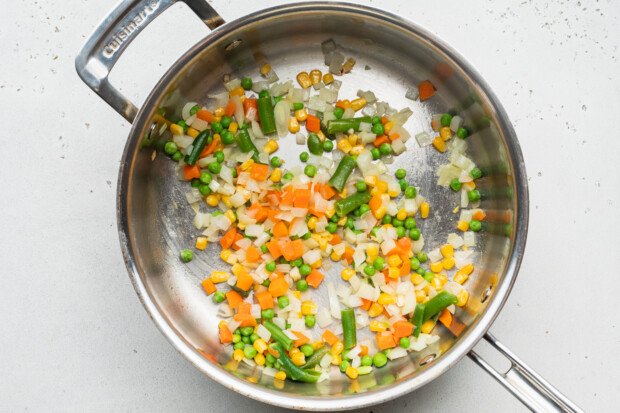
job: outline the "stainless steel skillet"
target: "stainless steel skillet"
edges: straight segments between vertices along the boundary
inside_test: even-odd
[[[119,235],[125,261],[137,294],[159,329],[186,358],[211,378],[244,395],[279,406],[312,410],[339,410],[367,406],[390,400],[420,387],[438,377],[467,354],[527,406],[536,411],[582,411],[527,366],[487,332],[504,303],[514,283],[524,250],[528,223],[528,190],[523,160],[515,133],[500,103],[476,71],[446,44],[416,25],[384,11],[342,3],[298,3],[264,10],[226,24],[205,0],[184,1],[213,32],[187,51],[157,83],[140,110],[109,83],[108,74],[133,38],[176,0],[127,0],[120,3],[100,24],[76,59],[76,68],[83,81],[132,124],[120,167],[117,198]],[[187,265],[179,264],[178,250],[192,244],[195,234],[189,222],[193,213],[184,200],[184,188],[177,179],[171,162],[161,156],[153,158],[154,150],[147,145],[158,135],[158,107],[179,115],[185,101],[204,101],[208,95],[221,91],[223,75],[256,77],[258,61],[267,60],[282,79],[293,79],[298,71],[324,67],[320,44],[331,37],[358,62],[353,71],[345,76],[340,96],[354,96],[358,88],[373,90],[393,107],[411,106],[415,114],[406,126],[413,133],[429,128],[430,114],[455,109],[475,131],[468,140],[470,157],[488,172],[480,186],[485,195],[482,207],[489,212],[488,230],[478,237],[476,271],[467,284],[472,296],[460,318],[469,326],[457,340],[443,330],[439,343],[352,382],[344,376],[315,385],[289,382],[282,388],[276,388],[272,380],[244,364],[232,370],[217,338],[217,310],[200,289],[199,279],[220,265],[216,248],[212,248]],[[422,229],[430,248],[440,244],[455,225],[453,194],[436,185],[435,170],[446,158],[431,150],[420,150],[411,139],[406,153],[397,158],[393,167],[403,167],[433,206],[433,218],[426,221]],[[512,366],[507,372],[499,373],[471,349],[484,337]],[[411,102],[404,97],[406,89],[424,79],[431,79],[439,91],[430,103]],[[293,145],[282,145],[282,159],[297,159],[298,149]]]

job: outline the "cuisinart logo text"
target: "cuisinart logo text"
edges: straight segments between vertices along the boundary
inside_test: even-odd
[[[116,33],[103,49],[103,56],[110,59],[120,48],[133,34],[134,32],[138,30],[140,26],[147,22],[148,18],[159,6],[160,0],[152,0],[141,10],[125,25],[121,27],[121,30]]]

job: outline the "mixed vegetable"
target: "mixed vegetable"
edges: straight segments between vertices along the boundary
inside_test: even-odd
[[[438,169],[438,184],[461,193],[458,233],[451,233],[442,247],[424,253],[424,237],[416,221],[430,217],[430,205],[402,168],[388,173],[389,160],[404,152],[410,136],[404,126],[412,111],[407,108],[397,111],[368,91],[360,91],[355,99],[339,99],[340,80],[317,69],[297,74],[298,88],[290,81],[281,83],[270,65],[261,66],[262,79],[225,79],[226,92],[210,98],[208,107],[190,101],[183,107],[181,120],[172,124],[164,119],[172,137],[162,148],[179,166],[180,176],[192,186],[186,197],[196,213],[193,224],[204,232],[196,239],[195,250],[205,250],[209,242],[221,245],[220,259],[231,267],[210,273],[201,283],[206,293],[219,305],[219,341],[230,349],[232,360],[263,367],[263,374],[276,378],[312,383],[328,379],[332,365],[352,379],[386,365],[389,361],[420,351],[439,340],[433,332],[438,322],[458,336],[465,327],[453,314],[467,303],[469,295],[463,285],[474,271],[473,260],[474,233],[484,228],[486,213],[476,207],[481,195],[474,182],[484,174],[465,154],[465,139],[470,135],[458,114],[433,115],[430,129],[414,136],[421,147],[431,145],[439,152],[450,150],[449,162]],[[285,168],[285,161],[276,155],[281,141],[289,145],[293,140],[304,147],[299,156],[304,167]],[[431,81],[422,81],[416,90],[407,91],[407,98],[428,100],[436,93]],[[310,289],[326,293],[328,305],[320,306],[310,298]],[[326,279],[326,270],[339,267],[343,284]],[[356,61],[348,59],[334,72],[338,75],[352,69]],[[194,252],[188,249],[179,252],[182,262],[192,261]],[[358,331],[368,329],[375,338],[360,341]]]

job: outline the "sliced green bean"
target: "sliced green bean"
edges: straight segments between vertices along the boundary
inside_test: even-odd
[[[446,291],[442,291],[425,303],[425,307],[423,321],[426,321],[438,314],[444,309],[449,306],[457,303],[458,301],[457,297],[453,294]]]
[[[271,337],[278,343],[284,347],[287,351],[291,349],[294,345],[294,341],[284,333],[284,331],[277,326],[277,325],[270,321],[265,321],[261,324],[263,324],[271,334]]]
[[[339,163],[337,168],[328,183],[340,193],[343,189],[348,178],[353,171],[357,165],[356,159],[349,155],[345,155]]]
[[[280,362],[282,366],[282,370],[286,372],[287,377],[295,381],[310,383],[317,383],[320,373],[317,375],[315,371],[309,370],[307,371],[295,365],[292,361],[287,355],[280,343],[276,342],[271,344],[271,348],[276,350],[279,354],[277,358]]]
[[[271,97],[267,95],[268,96],[263,97],[259,97],[257,101],[258,113],[261,125],[261,129],[264,134],[270,134],[276,132],[276,125],[275,120],[274,109],[271,101]]]
[[[185,159],[185,163],[193,166],[197,161],[201,152],[202,152],[207,143],[208,139],[211,135],[210,130],[206,129],[200,133],[194,140],[192,150],[190,154],[186,155]]]
[[[354,310],[350,308],[341,311],[341,317],[343,329],[343,339],[344,349],[347,350],[353,348],[356,344],[356,326]]]
[[[315,155],[322,155],[323,153],[323,148],[322,143],[319,137],[314,133],[310,133],[308,136],[307,146],[308,145],[309,152]]]
[[[417,338],[420,334],[422,325],[424,321],[424,315],[425,305],[423,304],[417,304],[414,311],[413,319],[415,328],[414,329],[413,336]]]
[[[366,192],[358,192],[352,195],[351,195],[346,198],[336,201],[335,205],[336,211],[339,216],[345,216],[360,206],[369,202],[371,198],[370,193]]]
[[[329,348],[326,346],[324,346],[316,350],[314,354],[308,358],[306,359],[306,363],[300,367],[303,369],[307,369],[312,368],[319,364],[319,363],[324,356],[329,352]]]
[[[235,140],[242,152],[247,153],[253,150],[253,154],[252,159],[256,162],[260,161],[258,156],[259,152],[257,148],[251,139],[247,130],[239,130],[235,137]]]
[[[365,117],[342,119],[337,119],[331,120],[327,122],[327,131],[330,135],[338,133],[347,133],[351,128],[355,131],[359,131],[360,125],[362,122],[371,124],[369,123],[373,122],[371,117],[365,116]]]

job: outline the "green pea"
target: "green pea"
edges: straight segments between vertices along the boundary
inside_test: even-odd
[[[309,264],[303,264],[299,267],[299,271],[302,276],[305,277],[309,275],[311,273],[312,269]]]
[[[401,238],[405,236],[406,234],[406,229],[402,226],[396,228],[397,238]]]
[[[248,327],[243,327],[240,329],[242,337],[243,336],[249,336],[254,332],[254,328],[250,326],[246,326]]]
[[[294,260],[293,259],[290,264],[295,267],[301,267],[303,265],[303,261],[302,258],[298,258]]]
[[[446,113],[441,116],[440,121],[441,126],[445,127],[449,126],[452,120],[452,116],[450,114]]]
[[[308,284],[306,280],[301,279],[296,282],[296,287],[298,291],[303,292],[307,291],[308,289]]]
[[[380,257],[376,257],[378,258],[375,258],[372,265],[377,271],[381,271],[383,268],[385,264],[385,262],[384,258]]]
[[[381,155],[386,156],[391,154],[392,152],[392,148],[390,144],[388,143],[383,143],[379,148]]]
[[[379,149],[377,148],[372,148],[370,152],[371,152],[372,158],[373,160],[377,160],[380,159],[381,155],[381,153]]]
[[[222,143],[225,145],[229,145],[235,142],[235,139],[233,133],[227,130],[225,131],[223,131],[220,136],[221,136]]]
[[[417,228],[413,228],[409,230],[409,236],[412,240],[416,241],[420,239],[421,235],[421,233],[419,229]]]
[[[330,233],[330,234],[334,234],[337,231],[338,227],[336,223],[330,222],[326,227],[326,231]]]
[[[301,237],[303,240],[307,240],[311,238],[311,233],[309,232],[307,233],[306,233]]]
[[[223,151],[219,150],[221,151],[216,151],[214,154],[215,157],[217,162],[221,164],[222,163],[224,162],[225,158]]]
[[[469,135],[469,131],[465,128],[462,127],[458,128],[457,133],[456,133],[458,137],[462,139],[466,139]]]
[[[183,120],[179,120],[177,123],[176,121],[177,125],[178,125],[182,127],[184,132],[188,132],[187,131],[189,127],[185,121]]]
[[[325,140],[322,145],[325,152],[331,152],[333,149],[334,145],[332,141],[330,140]]]
[[[276,267],[276,263],[273,261],[266,263],[265,269],[269,272],[271,272],[275,271]],[[268,250],[267,246],[266,249]]]
[[[269,308],[270,309],[265,309],[261,311],[261,317],[266,320],[269,320],[273,318],[275,314],[275,313],[273,309]]]
[[[252,88],[253,82],[251,78],[249,77],[243,77],[241,80],[241,87],[245,90],[249,90]]]
[[[386,355],[381,352],[377,352],[373,357],[373,363],[375,367],[380,368],[386,365],[388,360]]]
[[[350,366],[350,362],[347,360],[343,360],[339,365],[339,370],[343,373],[347,372],[346,371]]]
[[[354,230],[354,220],[349,218],[347,218],[347,220],[345,224],[345,228],[347,228],[353,230]]]
[[[401,168],[399,169],[397,169],[395,173],[395,177],[398,179],[402,179],[405,178],[406,174],[406,170]]]
[[[247,345],[251,344],[251,340],[249,336],[246,336],[242,337],[242,343],[246,344]]]
[[[243,350],[246,344],[242,341],[239,342],[234,344],[233,347],[235,350],[239,349]]]
[[[181,260],[185,263],[192,261],[193,257],[193,253],[191,250],[187,249],[184,249],[180,251],[180,256]]]
[[[382,219],[382,224],[387,225],[392,223],[392,216],[388,215],[384,215],[384,217]]]
[[[193,178],[190,183],[191,187],[195,188],[199,188],[201,184],[200,180],[197,178]]]
[[[372,265],[366,265],[364,268],[364,273],[369,276],[373,276],[375,274],[376,270],[374,266]]]
[[[420,268],[420,263],[418,259],[414,257],[413,256],[410,260],[410,265],[411,269],[415,271],[416,270],[419,268]]]
[[[292,179],[294,175],[292,173],[288,172],[283,175],[283,180],[287,180],[287,181]]]
[[[409,186],[408,182],[404,179],[401,179],[397,182],[399,182],[399,184],[401,191],[405,191],[408,186]]]
[[[214,162],[212,162],[207,165],[207,169],[212,173],[214,174],[218,174],[221,170],[222,166],[222,164],[216,161]]]
[[[194,115],[202,108],[198,105],[194,105],[190,110],[190,115]]]
[[[241,341],[241,336],[238,334],[233,334],[232,338],[232,342],[235,343],[237,343]]]
[[[431,271],[427,271],[423,274],[423,278],[428,282],[432,282],[435,276],[435,274]]]
[[[270,353],[266,353],[268,354],[264,357],[266,358],[266,362],[271,363],[273,363],[272,364],[276,362],[276,358],[272,355]]]
[[[297,102],[293,103],[293,110],[295,111],[300,110],[304,108],[304,104],[301,102]]]
[[[211,183],[212,179],[212,175],[208,172],[204,171],[206,172],[202,172],[200,178],[199,177],[200,182],[204,184],[208,184]]]
[[[286,296],[281,296],[277,298],[278,306],[280,309],[285,308],[289,305],[290,302],[288,297]]]
[[[244,356],[248,359],[253,359],[257,354],[257,350],[252,346],[248,346],[250,345],[246,346],[245,346],[243,350],[244,352]]]
[[[454,192],[458,191],[462,188],[462,184],[458,178],[453,178],[450,182],[450,187]]]
[[[410,199],[412,199],[416,197],[417,191],[415,187],[413,186],[408,186],[405,190],[405,198]]]
[[[400,227],[404,225],[404,222],[401,220],[397,218],[393,218],[392,221],[392,225],[395,227]]]
[[[478,220],[476,220],[472,219],[469,223],[469,228],[473,231],[475,232],[479,232],[482,228],[482,223]]]
[[[309,164],[304,168],[304,173],[309,177],[313,177],[316,175],[317,169],[315,165]]]
[[[220,303],[224,301],[225,299],[225,294],[220,291],[216,291],[213,296],[213,301],[217,303]]]
[[[180,161],[180,160],[183,156],[181,152],[177,151],[172,156],[172,160],[176,162]]]
[[[312,345],[308,344],[305,344],[300,347],[300,351],[306,356],[304,357],[308,357],[312,356],[313,353],[314,355],[314,349]]]
[[[229,116],[225,116],[227,115],[223,116],[220,122],[222,126],[224,129],[228,129],[230,125],[232,122],[232,118]]]
[[[355,185],[358,192],[365,192],[367,189],[367,185],[365,181],[361,180],[358,180]]]
[[[383,135],[384,133],[384,127],[381,123],[377,123],[372,125],[371,130],[374,133],[378,136]]]
[[[271,158],[270,163],[272,167],[276,168],[281,166],[282,164],[282,162],[280,158],[276,156],[275,156]]]
[[[481,198],[480,192],[478,190],[474,189],[475,190],[468,191],[467,195],[470,202],[474,202],[480,200]]]
[[[401,347],[406,349],[409,348],[410,344],[410,339],[407,337],[402,337],[399,341],[400,348]]]
[[[264,254],[268,252],[268,249],[266,245],[264,243],[260,248],[262,253]]]
[[[469,174],[473,179],[477,179],[483,176],[482,170],[476,167],[472,169]]]
[[[175,142],[171,141],[168,141],[164,146],[164,151],[167,155],[171,156],[175,154],[178,150],[178,148]]]
[[[417,255],[417,259],[421,262],[419,263],[425,263],[428,259],[428,258],[427,254],[423,252],[419,252]]]
[[[265,287],[269,287],[271,281],[269,280],[271,279],[266,278],[268,279],[265,279],[262,283],[263,286]]]
[[[379,116],[373,116],[371,120],[371,122],[373,125],[376,124],[380,124],[381,122],[381,117]]]
[[[211,190],[209,186],[210,185],[204,184],[202,185],[200,185],[199,190],[200,194],[204,196],[206,196],[210,195],[212,191]]]
[[[344,109],[343,109],[340,107],[336,107],[333,112],[333,113],[336,118],[337,119],[341,119],[344,113]]]
[[[299,157],[302,162],[307,162],[309,160],[309,156],[308,152],[304,152],[306,151],[300,153]]]
[[[424,275],[426,271],[423,267],[419,267],[419,268],[415,270],[418,274],[423,276]]]
[[[364,366],[372,366],[373,362],[373,358],[370,355],[366,354],[361,359],[361,365]]]
[[[221,123],[222,122],[215,122],[211,123],[211,129],[214,133],[218,133],[218,134],[223,131],[223,127]]]
[[[256,333],[253,333],[250,337],[251,342],[254,343],[256,340],[260,338]]]
[[[310,314],[305,316],[305,325],[309,328],[310,328],[314,327],[316,323],[316,319],[314,315]]]
[[[379,229],[379,227],[373,227],[373,228],[370,233],[371,236],[376,237],[377,233]]]
[[[415,219],[413,217],[409,217],[405,219],[404,225],[406,229],[411,229],[417,227]]]
[[[359,208],[360,214],[360,216],[362,216],[366,213],[370,211],[370,207],[366,204],[362,204]]]

